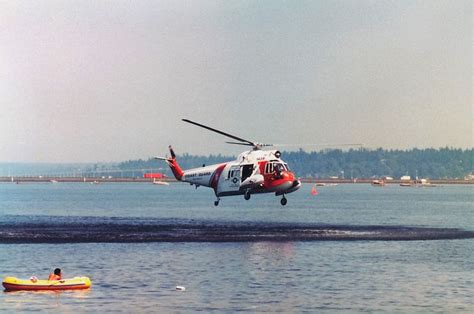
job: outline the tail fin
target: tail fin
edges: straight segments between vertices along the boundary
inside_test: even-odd
[[[177,180],[181,181],[182,178],[184,174],[183,170],[180,167],[176,160],[176,156],[170,144],[169,148],[171,156],[171,158],[155,157],[155,159],[158,159],[166,161],[166,162],[170,167],[170,168],[173,173],[173,174]]]
[[[171,145],[169,145],[169,149],[171,156],[172,159],[176,159],[176,154],[175,156],[174,150],[173,150]]]

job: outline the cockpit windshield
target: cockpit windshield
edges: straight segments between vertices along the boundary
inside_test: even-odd
[[[284,168],[283,164],[279,163],[275,163],[274,166],[274,168],[275,172],[280,173],[284,170]]]
[[[267,163],[265,167],[265,173],[270,174],[268,173],[273,173],[275,172],[280,173],[283,171],[288,171],[288,168],[287,164],[275,161],[271,161]]]

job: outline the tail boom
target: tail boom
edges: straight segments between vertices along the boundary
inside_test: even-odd
[[[168,165],[169,165],[172,172],[175,177],[178,181],[181,181],[184,174],[183,170],[180,167],[176,160],[177,159],[169,159],[167,160],[166,161]]]

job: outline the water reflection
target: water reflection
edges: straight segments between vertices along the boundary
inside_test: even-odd
[[[11,310],[23,310],[35,308],[48,309],[59,309],[65,304],[73,302],[74,303],[80,304],[91,296],[91,289],[86,289],[84,290],[66,290],[62,291],[58,290],[40,291],[3,291],[4,296],[2,300],[7,308]]]
[[[288,242],[275,242],[258,242],[250,243],[248,247],[249,247],[249,253],[248,251],[249,256],[258,257],[258,256],[268,258],[268,257],[280,259],[289,260],[294,257],[294,243],[290,241]]]

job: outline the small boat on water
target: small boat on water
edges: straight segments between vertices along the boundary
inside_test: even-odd
[[[87,277],[75,277],[70,279],[54,280],[41,280],[34,277],[29,278],[31,279],[20,279],[13,277],[7,277],[3,280],[2,284],[6,291],[30,290],[34,291],[43,290],[70,290],[87,289],[91,287],[91,280]]]
[[[337,183],[325,183],[319,182],[314,185],[319,186],[336,186],[339,184]]]
[[[168,182],[162,181],[157,181],[154,179],[152,183],[155,185],[161,185],[168,186],[169,184]]]
[[[437,187],[435,186],[437,185],[433,184],[426,179],[420,179],[415,181],[415,185],[418,187]]]
[[[412,182],[402,182],[400,185],[400,186],[405,187],[436,187],[436,185],[431,183],[426,179],[417,179]]]
[[[372,186],[385,186],[385,184],[386,184],[384,180],[373,180],[371,183]]]

